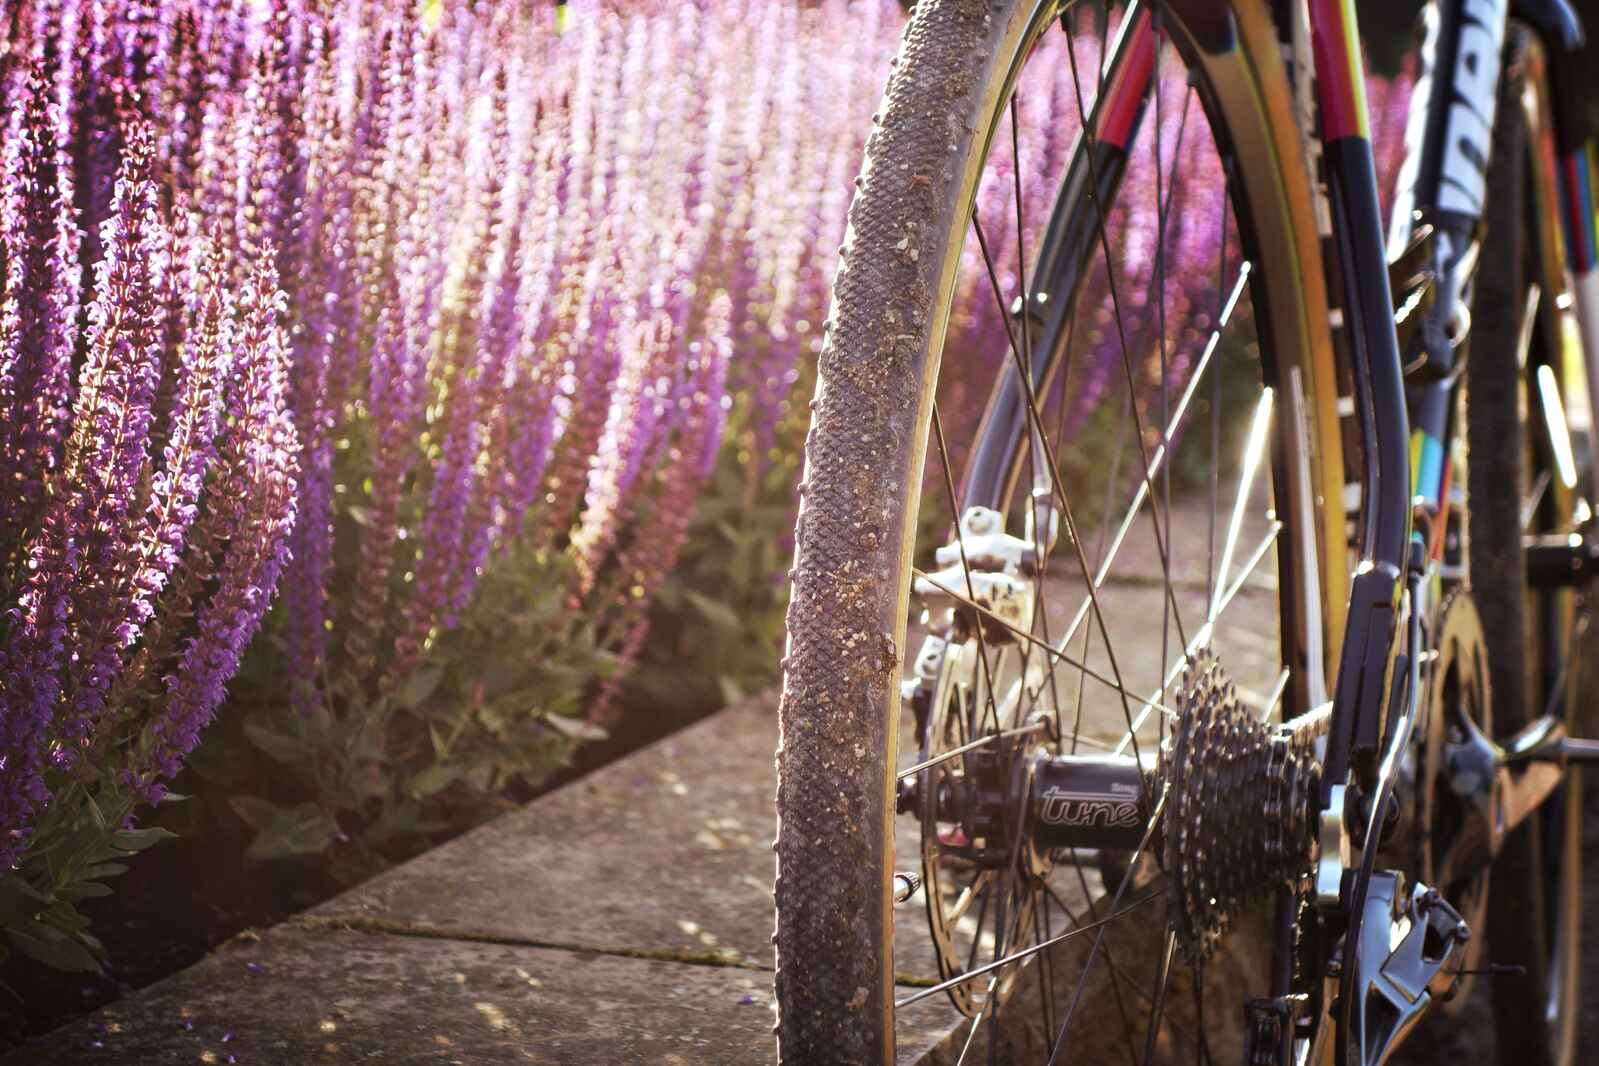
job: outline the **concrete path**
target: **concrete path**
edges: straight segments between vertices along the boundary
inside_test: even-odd
[[[720,714],[432,851],[272,930],[236,938],[196,965],[1,1058],[3,1065],[231,1063],[276,1066],[326,1062],[402,1064],[760,1063],[773,1060],[770,941],[775,720],[775,698],[764,696]],[[914,1016],[901,1018],[902,1061],[915,1062],[938,1041],[951,1013],[933,999]],[[902,937],[922,937],[921,957],[928,958],[923,922],[905,922]]]

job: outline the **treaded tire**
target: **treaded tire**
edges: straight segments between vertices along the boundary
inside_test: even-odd
[[[1020,32],[1028,5],[1016,0],[924,0],[916,5],[877,115],[854,198],[819,365],[801,494],[780,716],[778,786],[776,979],[781,1063],[884,1063],[893,1047],[892,913],[888,888],[893,854],[891,775],[896,745],[899,645],[905,640],[909,541],[905,533],[916,502],[905,497],[922,466],[937,356],[959,247],[949,240],[953,215],[976,175],[968,171],[994,65],[1009,58],[1003,41]],[[803,952],[803,977],[789,964]]]
[[[1507,76],[1502,84],[1489,170],[1484,253],[1475,283],[1474,305],[1484,310],[1474,324],[1466,373],[1470,569],[1492,671],[1495,729],[1502,738],[1517,731],[1542,710],[1548,682],[1539,668],[1547,640],[1564,641],[1530,627],[1521,506],[1532,443],[1519,406],[1527,375],[1515,359],[1528,282],[1528,265],[1538,261],[1528,118],[1519,101],[1529,75],[1525,59],[1530,40],[1513,28],[1506,38]],[[1495,963],[1525,966],[1526,975],[1491,982],[1498,1060],[1506,1066],[1568,1066],[1574,1060],[1574,1012],[1568,1007],[1565,1028],[1556,1034],[1545,1021],[1551,988],[1546,881],[1549,871],[1545,847],[1549,818],[1567,814],[1553,809],[1560,796],[1508,837],[1493,867],[1489,905],[1489,958]],[[1539,276],[1545,300],[1539,315],[1546,319],[1555,287]],[[1538,326],[1545,338],[1558,327],[1544,321]]]

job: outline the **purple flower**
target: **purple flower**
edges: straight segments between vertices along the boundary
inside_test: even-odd
[[[63,496],[80,561],[69,608],[69,627],[73,650],[66,680],[70,711],[57,725],[65,741],[60,758],[68,765],[75,755],[74,743],[90,735],[105,705],[106,696],[121,667],[123,649],[135,641],[143,620],[138,599],[127,592],[140,584],[137,517],[144,508],[144,484],[150,473],[147,449],[159,369],[162,306],[159,297],[166,245],[150,172],[151,142],[148,129],[138,124],[130,130],[110,214],[101,233],[106,256],[97,267],[94,296],[88,313],[87,356],[79,377],[72,432],[67,442],[62,478]]]
[[[60,462],[69,401],[79,293],[78,234],[70,209],[73,199],[70,168],[63,146],[69,137],[61,107],[50,98],[51,86],[40,62],[28,64],[20,81],[21,105],[11,114],[3,156],[3,185],[0,189],[0,237],[5,271],[0,300],[0,592],[9,587],[23,533],[38,521],[47,479]]]
[[[26,563],[27,578],[15,608],[9,612],[10,638],[0,652],[0,687],[7,713],[0,716],[0,837],[0,867],[9,868],[25,845],[30,819],[49,797],[43,778],[46,745],[61,685],[59,673],[67,627],[67,603],[79,559],[65,507],[50,507]]]
[[[150,772],[168,777],[175,773],[223,697],[227,681],[237,669],[244,648],[259,626],[286,558],[287,537],[294,521],[297,440],[287,408],[287,344],[281,322],[285,302],[276,282],[275,250],[265,245],[241,293],[236,314],[236,353],[227,389],[228,423],[217,444],[217,476],[208,490],[207,522],[226,543],[216,591],[197,613],[198,634],[185,644],[174,671],[165,677],[166,704],[151,730]]]

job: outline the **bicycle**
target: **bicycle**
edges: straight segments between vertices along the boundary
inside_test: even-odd
[[[782,1062],[891,1062],[899,1022],[943,998],[966,1019],[938,1061],[1034,1062],[1207,1060],[1241,1052],[1248,1063],[1383,1063],[1430,1009],[1458,1009],[1487,980],[1502,1058],[1531,1066],[1574,1062],[1582,820],[1580,769],[1599,744],[1577,738],[1584,583],[1599,567],[1589,499],[1598,485],[1599,325],[1590,143],[1580,89],[1581,31],[1565,0],[1442,0],[1428,9],[1393,219],[1385,240],[1353,7],[1328,0],[1135,0],[1117,14],[1038,0],[921,0],[915,7],[870,136],[838,270],[806,448],[780,718],[776,908],[778,1039]],[[979,373],[943,354],[978,335],[977,319],[1004,327],[991,397],[976,427],[945,424],[936,401],[940,372]],[[1068,114],[1080,131],[1068,157],[1028,151],[1021,132]],[[1272,947],[1270,961],[1238,956],[1225,932],[1243,922]],[[901,911],[903,969],[895,967],[895,914],[920,895],[929,923],[925,944]],[[896,832],[921,856],[920,870],[896,868]],[[1247,433],[1223,432],[1223,410],[1247,412]],[[987,284],[979,299],[962,296],[962,269]],[[919,545],[917,532],[942,520],[948,538]],[[902,678],[912,627],[922,643]]]

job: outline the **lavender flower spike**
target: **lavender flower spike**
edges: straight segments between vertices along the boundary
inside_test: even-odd
[[[276,279],[275,252],[263,249],[243,290],[238,307],[236,359],[227,394],[230,422],[218,441],[217,476],[206,492],[209,510],[202,521],[214,525],[227,544],[215,594],[198,612],[198,634],[185,645],[175,669],[166,679],[166,707],[151,728],[151,749],[143,783],[153,793],[158,787],[152,777],[175,775],[223,698],[226,682],[237,670],[243,650],[260,625],[287,557],[287,539],[295,518],[298,445],[287,402],[288,344],[281,322],[285,302]]]
[[[149,472],[148,447],[162,336],[161,278],[166,247],[151,172],[152,140],[149,128],[140,122],[130,128],[110,212],[101,235],[106,257],[97,265],[95,295],[89,310],[88,355],[82,369],[62,481],[81,558],[68,616],[73,655],[66,682],[71,711],[56,724],[63,740],[62,761],[70,764],[75,744],[90,735],[104,708],[106,695],[122,666],[122,651],[136,639],[140,628],[128,590],[138,563],[137,517],[142,509],[141,492]]]
[[[20,106],[11,119],[3,153],[3,190],[0,195],[0,263],[4,264],[0,303],[0,589],[6,588],[24,532],[35,523],[43,503],[45,482],[59,461],[68,405],[79,291],[78,249],[79,235],[73,219],[70,163],[61,147],[66,138],[64,116],[43,69],[37,64],[28,70]]]

